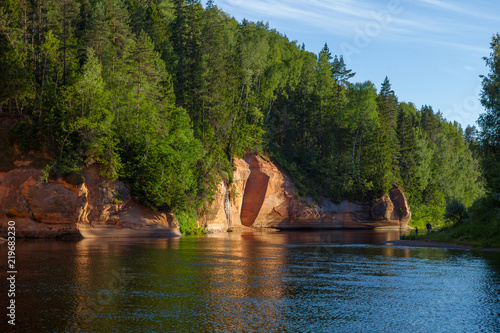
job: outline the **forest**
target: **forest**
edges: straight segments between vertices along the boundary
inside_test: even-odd
[[[303,195],[341,200],[370,201],[381,197],[396,183],[405,190],[413,215],[413,224],[441,223],[453,207],[468,208],[485,195],[497,208],[500,190],[500,36],[494,36],[491,56],[484,58],[492,73],[483,77],[482,102],[487,111],[478,121],[479,128],[450,122],[428,105],[418,107],[412,103],[399,101],[388,77],[378,87],[372,82],[356,82],[354,72],[340,55],[334,55],[327,44],[316,55],[263,22],[237,21],[209,0],[206,5],[194,0],[3,0],[0,5],[0,112],[21,115],[23,120],[10,130],[9,144],[22,150],[41,149],[50,157],[44,171],[52,177],[80,173],[84,167],[98,163],[103,176],[124,181],[136,199],[154,209],[178,212],[199,211],[212,197],[219,180],[231,183],[234,157],[253,151],[269,156],[288,172]]]

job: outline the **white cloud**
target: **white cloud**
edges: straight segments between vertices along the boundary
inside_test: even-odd
[[[430,5],[444,9],[462,12],[463,10],[462,8],[452,4],[448,3],[444,1],[438,0],[417,0],[417,2],[425,3]]]
[[[266,17],[273,17],[298,22],[306,25],[324,29],[340,37],[349,37],[353,35],[356,28],[362,28],[371,23],[380,23],[385,32],[392,32],[393,34],[414,35],[420,32],[456,32],[456,27],[438,17],[433,16],[421,10],[417,12],[413,10],[412,3],[403,1],[399,2],[375,2],[364,0],[338,0],[334,1],[322,0],[267,0],[248,0],[244,1],[226,0],[220,0],[224,9],[224,2],[243,14],[244,17],[253,16],[260,20]],[[457,9],[455,5],[450,5],[440,0],[415,0],[421,3],[437,4],[441,7]]]
[[[489,54],[489,49],[485,47],[480,47],[473,45],[461,43],[449,42],[442,42],[441,45],[464,50],[475,52],[483,56]]]
[[[242,0],[220,0],[222,9],[227,5],[232,7],[231,12],[238,12],[245,17],[252,20],[272,19],[277,21],[269,23],[274,28],[281,20],[285,20],[288,25],[294,25],[296,31],[305,30],[318,34],[327,34],[338,43],[352,41],[360,31],[364,31],[371,27],[376,27],[376,33],[370,36],[372,41],[379,39],[402,43],[420,43],[450,47],[477,52],[483,54],[488,54],[487,49],[471,45],[447,42],[454,39],[457,35],[476,31],[482,27],[473,20],[467,20],[459,19],[449,15],[443,16],[438,9],[463,13],[475,13],[471,8],[464,7],[462,2],[458,0],[461,6],[442,0],[401,0],[377,2],[365,0]]]
[[[444,10],[452,11],[458,13],[466,15],[464,16],[475,17],[490,20],[498,21],[498,16],[491,13],[487,11],[480,11],[476,8],[488,8],[488,2],[484,6],[478,3],[478,0],[476,0],[473,2],[462,1],[458,0],[454,4],[441,0],[412,0],[418,3],[425,4]],[[472,8],[469,3],[473,3],[474,5]],[[459,3],[460,5],[455,4]]]

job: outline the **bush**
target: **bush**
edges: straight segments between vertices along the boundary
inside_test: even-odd
[[[445,220],[454,224],[461,223],[467,220],[469,216],[469,215],[466,208],[464,204],[458,200],[454,199],[447,204],[446,209],[444,216]]]
[[[184,211],[176,213],[176,217],[179,223],[180,231],[183,235],[185,235],[205,233],[205,229],[203,227],[199,227],[197,221],[197,213],[193,210],[188,211]]]

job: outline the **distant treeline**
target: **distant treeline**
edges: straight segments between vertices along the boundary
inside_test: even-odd
[[[303,195],[325,196],[337,201],[345,198],[362,201],[377,199],[389,190],[394,182],[404,188],[417,219],[436,219],[442,216],[447,202],[456,199],[468,206],[483,193],[478,134],[473,126],[463,130],[458,123],[450,123],[428,105],[418,109],[413,104],[399,102],[387,77],[378,91],[372,82],[353,83],[355,73],[347,67],[342,56],[333,56],[327,45],[316,55],[262,22],[238,22],[209,1],[205,6],[198,1],[172,0],[32,0],[3,0],[0,5],[0,103],[3,112],[28,114],[30,119],[19,125],[36,146],[40,146],[53,157],[51,170],[60,174],[73,173],[92,163],[100,163],[104,176],[125,180],[136,198],[152,207],[182,211],[198,207],[213,194],[218,180],[232,181],[232,158],[250,150],[268,153],[290,173]]]

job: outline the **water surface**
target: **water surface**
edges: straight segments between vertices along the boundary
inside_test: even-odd
[[[75,242],[47,241],[17,241],[17,306],[16,327],[18,332],[72,332],[89,331],[112,332],[428,332],[500,332],[500,254],[446,249],[394,247],[384,245],[384,241],[400,238],[398,231],[321,231],[317,232],[274,232],[230,233],[175,239],[87,239]],[[9,330],[3,313],[0,324],[0,332]],[[6,259],[6,245],[0,245],[0,255]],[[6,260],[2,260],[1,272],[7,272]],[[2,310],[7,306],[3,295],[0,299]],[[7,283],[2,279],[2,290],[6,291]]]

